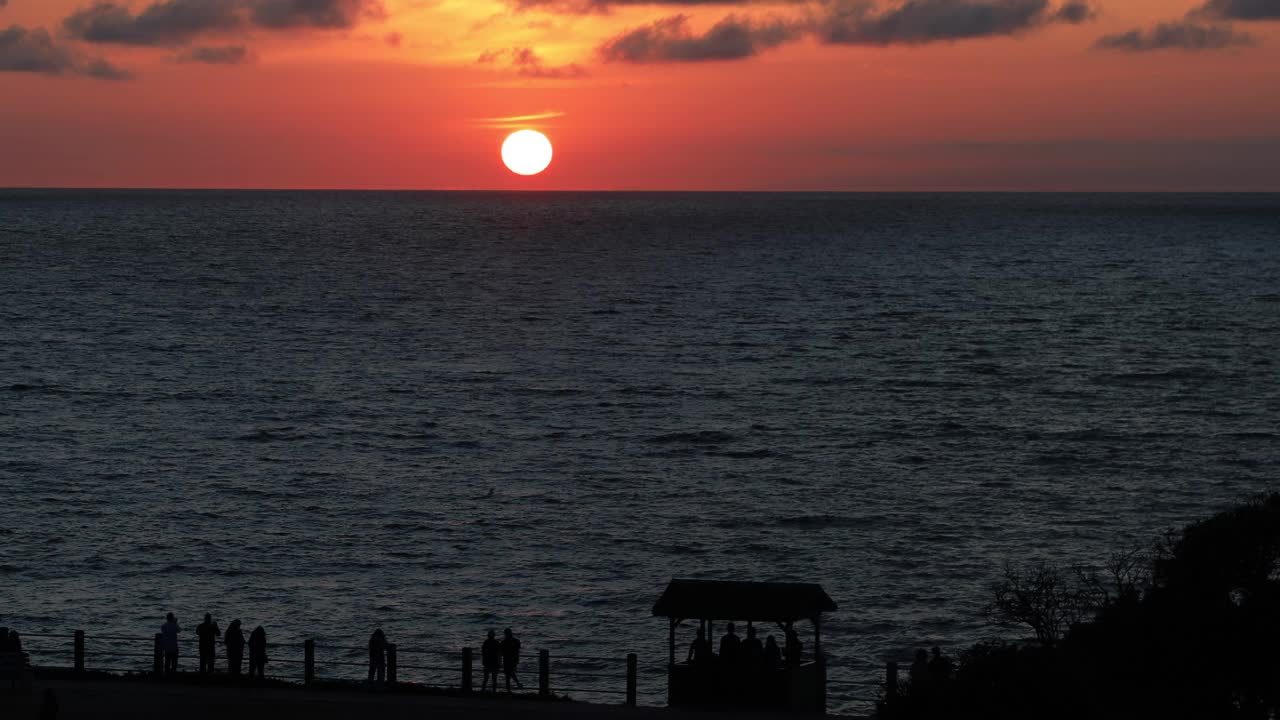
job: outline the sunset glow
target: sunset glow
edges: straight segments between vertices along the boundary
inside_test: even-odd
[[[1280,0],[1260,0],[1247,14],[1225,0],[766,0],[705,3],[607,0],[116,0],[6,0],[0,14],[0,185],[290,188],[787,189],[1280,189],[1280,85]],[[524,127],[553,135],[561,155],[553,173],[520,177],[494,161],[494,150],[508,134]]]

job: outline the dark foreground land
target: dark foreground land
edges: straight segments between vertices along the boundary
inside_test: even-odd
[[[37,720],[45,688],[52,688],[56,694],[60,719],[123,720],[147,719],[166,720],[279,720],[286,717],[304,720],[390,720],[430,718],[434,720],[483,720],[518,717],[529,720],[544,720],[554,718],[614,718],[630,720],[712,720],[749,714],[739,710],[728,713],[645,707],[635,708],[564,701],[544,701],[500,695],[489,697],[371,693],[358,690],[333,689],[312,691],[294,687],[237,687],[109,681],[46,679],[37,681],[31,693],[0,695],[0,718],[7,720]]]

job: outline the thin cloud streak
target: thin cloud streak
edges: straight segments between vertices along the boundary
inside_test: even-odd
[[[560,111],[547,111],[541,113],[501,117],[483,118],[477,118],[472,123],[475,127],[502,128],[520,127],[528,124],[565,117],[567,113]]]

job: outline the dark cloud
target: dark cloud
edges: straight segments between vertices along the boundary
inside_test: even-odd
[[[78,70],[81,74],[98,79],[113,80],[128,80],[134,78],[133,74],[117,67],[103,58],[95,58],[84,63]]]
[[[1209,0],[1206,4],[1192,14],[1219,19],[1249,21],[1254,20],[1275,20],[1280,19],[1280,0]]]
[[[1228,26],[1216,25],[1201,25],[1190,21],[1162,23],[1146,31],[1137,30],[1105,36],[1099,39],[1095,46],[1100,49],[1137,52],[1172,49],[1192,51],[1214,50],[1255,44],[1253,38],[1247,34],[1237,32]]]
[[[481,64],[496,64],[506,57],[508,66],[524,77],[559,79],[584,77],[588,74],[585,68],[577,64],[571,64],[559,66],[548,65],[535,51],[527,47],[518,47],[509,49],[484,51],[476,61]]]
[[[1013,35],[1054,22],[1080,23],[1094,15],[1087,4],[1074,0],[1056,9],[1046,0],[912,0],[881,10],[870,0],[836,0],[830,3],[826,17],[818,21],[817,33],[824,42],[836,44],[863,44],[867,45],[918,44],[983,37]]]
[[[386,14],[381,0],[249,0],[251,21],[257,26],[270,29],[286,29],[307,27],[330,29],[349,29],[365,19],[384,19]]]
[[[1096,10],[1087,2],[1067,2],[1058,8],[1054,16],[1055,20],[1071,24],[1080,24],[1086,22],[1095,18],[1097,14]]]
[[[53,75],[80,75],[102,79],[127,79],[130,75],[102,59],[91,58],[86,59],[73,49],[55,42],[44,28],[27,29],[17,25],[13,25],[0,32],[0,72],[26,72]]]
[[[532,49],[526,47],[513,49],[512,54],[512,65],[516,68],[519,75],[527,77],[548,78],[556,79],[582,77],[587,75],[586,69],[577,64],[571,64],[560,66],[547,65]]]
[[[616,7],[644,6],[695,7],[699,6],[754,5],[800,5],[810,3],[814,0],[507,0],[510,4],[519,10],[541,9],[574,14],[605,13]]]
[[[250,61],[250,54],[248,48],[242,45],[231,45],[218,47],[204,46],[194,47],[183,51],[176,56],[175,60],[180,63],[198,63],[220,65],[238,65]]]
[[[6,7],[8,0],[0,0],[0,8]]]
[[[701,35],[694,34],[687,26],[688,16],[675,15],[626,32],[603,43],[598,50],[605,61],[639,63],[672,62],[692,62],[741,59],[753,56],[764,50],[799,38],[802,33],[800,27],[780,20],[760,23],[730,15]]]
[[[381,0],[160,0],[147,6],[135,15],[126,4],[112,0],[100,0],[94,4],[73,13],[64,20],[63,26],[71,36],[88,42],[146,46],[179,46],[188,44],[201,35],[231,32],[252,27],[274,30],[303,28],[344,29],[353,27],[364,19],[383,18],[385,14]]]
[[[75,12],[64,20],[63,25],[70,35],[88,42],[151,46],[182,45],[201,33],[235,30],[242,26],[242,20],[237,11],[240,0],[164,0],[148,6],[137,15],[133,15],[127,6],[114,2],[99,2],[87,8]]]

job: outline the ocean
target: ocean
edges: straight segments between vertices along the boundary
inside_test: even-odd
[[[0,619],[23,632],[151,637],[170,610],[191,630],[204,612],[265,627],[275,643],[361,646],[376,625],[402,647],[457,651],[508,625],[522,638],[526,654],[641,658],[641,699],[662,702],[667,623],[649,610],[671,577],[820,582],[840,606],[823,627],[834,709],[852,709],[875,692],[837,682],[879,680],[884,662],[936,644],[954,652],[977,640],[1019,632],[990,625],[982,611],[1004,561],[1086,564],[1280,485],[1280,195],[593,194],[7,191],[0,195]],[[69,662],[65,642],[31,638],[27,648]]]

